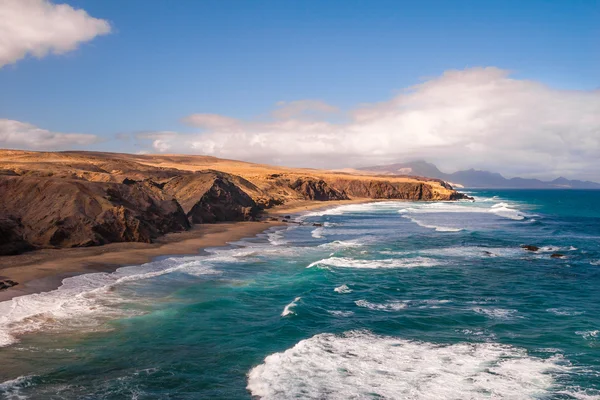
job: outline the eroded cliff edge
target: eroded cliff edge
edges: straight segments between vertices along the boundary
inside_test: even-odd
[[[123,154],[76,152],[45,153],[2,150],[0,154],[0,255],[16,254],[35,249],[93,246],[116,242],[148,242],[167,233],[187,230],[194,224],[234,221],[255,220],[264,209],[299,200],[323,201],[355,199],[454,200],[466,198],[443,181],[419,177],[362,176],[315,170],[288,169],[198,156],[138,156]]]

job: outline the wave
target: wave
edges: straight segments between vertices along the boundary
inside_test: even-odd
[[[567,308],[550,308],[546,310],[546,311],[554,314],[560,316],[572,316],[581,315],[586,313],[582,311],[578,311]]]
[[[0,397],[7,399],[27,399],[27,397],[21,394],[21,389],[25,388],[31,385],[31,380],[34,376],[20,376],[20,377],[0,383]]]
[[[351,331],[341,335],[323,333],[299,342],[293,347],[283,352],[270,355],[259,365],[249,371],[247,387],[251,394],[264,400],[301,398],[306,399],[410,398],[415,400],[436,398],[453,399],[485,399],[534,398],[548,396],[555,387],[554,375],[569,373],[573,368],[559,356],[546,359],[529,356],[524,349],[495,343],[462,343],[450,345],[442,345],[377,335],[364,331]]]
[[[491,318],[505,320],[511,319],[516,317],[517,311],[508,309],[496,308],[489,308],[475,307],[471,309],[479,314],[485,315]]]
[[[441,305],[450,303],[453,301],[444,299],[409,300],[395,301],[383,303],[373,303],[362,299],[354,302],[357,306],[373,310],[386,311],[398,311],[409,307],[422,308],[427,308],[436,309],[441,307]]]
[[[587,331],[577,331],[574,333],[582,337],[586,340],[595,340],[599,337],[600,333],[600,330],[591,330]]]
[[[436,225],[427,224],[420,221],[407,215],[402,216],[412,221],[414,223],[422,227],[430,229],[434,229],[439,232],[458,232],[463,230],[463,228],[458,228],[448,227]]]
[[[331,242],[322,244],[317,247],[324,248],[346,248],[359,247],[364,246],[365,243],[361,242],[363,241],[359,239],[356,239],[352,240],[345,240],[347,241],[338,240]]]
[[[297,314],[292,310],[297,306],[297,302],[301,300],[301,297],[296,297],[292,302],[285,306],[283,312],[282,310],[281,316],[284,317],[291,314]]]
[[[383,255],[402,256],[413,256],[420,255],[442,257],[480,258],[500,257],[513,258],[520,258],[523,256],[523,252],[521,248],[492,247],[474,246],[452,246],[450,247],[446,247],[407,251],[379,251],[379,254]]]
[[[100,322],[95,316],[117,317],[128,315],[136,312],[131,310],[126,311],[114,306],[122,301],[111,288],[124,283],[142,280],[157,277],[168,273],[179,272],[197,276],[219,274],[206,261],[211,258],[188,257],[186,258],[170,258],[137,266],[123,267],[112,273],[93,273],[80,275],[64,279],[61,286],[56,290],[22,296],[0,303],[0,347],[9,345],[17,341],[16,336],[39,329],[44,326],[55,326],[63,328],[69,327],[62,322],[77,317],[77,326],[97,327]]]
[[[525,219],[525,215],[521,212],[517,210],[510,205],[503,202],[493,205],[489,211],[490,212],[503,217],[515,220],[521,220]]]
[[[276,246],[280,246],[288,244],[288,242],[284,237],[283,231],[281,230],[275,230],[277,231],[267,233],[268,240],[272,245]]]
[[[353,291],[346,285],[344,284],[340,286],[335,288],[334,291],[338,293],[343,294],[351,293]]]
[[[358,307],[367,308],[372,310],[387,311],[398,311],[406,308],[407,304],[402,301],[397,301],[380,304],[378,303],[372,303],[366,300],[358,300],[354,302]]]
[[[323,227],[318,227],[311,232],[311,236],[314,238],[319,239],[323,238],[324,231],[325,231]]]
[[[396,209],[401,206],[402,202],[400,201],[387,201],[385,202],[372,202],[353,204],[337,206],[323,210],[309,212],[302,215],[298,218],[301,220],[311,217],[315,217],[333,215],[341,215],[349,213],[356,213],[374,211],[386,209]]]
[[[368,269],[391,268],[404,268],[427,267],[440,265],[440,261],[424,257],[419,257],[399,259],[362,260],[348,257],[331,257],[316,261],[308,265],[307,268],[318,267],[328,267],[351,268]]]
[[[335,316],[342,317],[349,317],[355,314],[351,311],[332,310],[328,310],[328,314],[329,313]]]
[[[491,207],[484,203],[439,202],[433,203],[413,204],[409,207],[400,209],[398,212],[415,223],[427,228],[431,228],[440,231],[454,231],[463,229],[456,227],[447,227],[436,225],[432,225],[415,218],[414,215],[425,214],[448,213],[472,213],[493,214],[505,218],[516,220],[523,220],[534,215],[529,215],[518,209],[516,205],[505,202],[494,203]]]

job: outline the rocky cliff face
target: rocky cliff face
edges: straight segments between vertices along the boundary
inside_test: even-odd
[[[393,182],[382,180],[374,180],[370,181],[346,179],[339,179],[330,184],[351,197],[357,197],[379,199],[423,200],[454,200],[466,197],[452,190],[444,191],[436,191],[434,186],[425,182]],[[441,186],[447,189],[447,186],[439,185]]]
[[[26,247],[72,247],[98,245],[114,242],[131,241],[148,242],[157,237],[168,232],[179,231],[189,228],[189,223],[181,207],[172,196],[157,190],[147,183],[123,184],[62,179],[13,176],[0,176],[0,192],[2,199],[0,206],[0,213],[7,221],[3,225],[4,247],[22,240]],[[4,252],[15,252],[10,248]]]
[[[211,169],[193,170],[187,169],[190,163],[209,162],[231,169],[247,168],[246,164],[207,157],[181,156],[140,157],[106,153],[41,153],[0,150],[0,255],[15,254],[38,248],[56,248],[100,245],[113,242],[149,242],[163,234],[185,230],[195,224],[256,219],[260,211],[291,201],[302,200],[326,201],[356,198],[420,200],[453,200],[465,197],[438,180],[408,178],[406,179],[357,176],[312,170],[263,173],[274,167],[252,165],[243,176]]]
[[[290,184],[290,187],[301,195],[304,199],[309,200],[325,201],[332,200],[346,200],[350,198],[347,195],[343,190],[341,191],[331,187],[328,183],[321,179],[319,180],[308,177],[301,178],[297,178],[294,182]]]
[[[211,171],[206,173],[199,173],[176,177],[168,181],[164,186],[164,190],[173,194],[180,203],[191,223],[197,224],[202,223],[210,223],[228,221],[240,221],[254,219],[260,209],[252,198],[230,180],[226,174]]]

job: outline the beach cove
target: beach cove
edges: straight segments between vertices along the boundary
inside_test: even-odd
[[[45,312],[12,325],[3,323],[3,358],[13,367],[1,371],[0,393],[6,396],[79,398],[83,393],[100,398],[138,397],[219,398],[316,398],[330,392],[330,398],[365,398],[398,396],[460,398],[598,398],[598,303],[593,300],[599,277],[600,252],[593,227],[600,216],[586,206],[599,194],[589,191],[574,197],[562,191],[473,191],[477,202],[378,202],[347,204],[300,214],[285,210],[301,223],[272,227],[262,224],[267,231],[232,243],[227,247],[207,248],[198,256],[160,257],[142,266],[129,266],[110,273],[79,275],[63,281],[63,297],[16,297],[10,313],[46,306]],[[538,245],[537,252],[520,248],[524,244]],[[427,363],[414,370],[416,359]],[[559,251],[564,258],[549,257]]]

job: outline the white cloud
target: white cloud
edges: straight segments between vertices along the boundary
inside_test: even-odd
[[[237,128],[240,126],[240,121],[233,118],[223,116],[215,114],[193,114],[188,116],[183,119],[183,122],[189,125],[205,129],[226,130]]]
[[[166,152],[173,147],[173,142],[177,139],[179,135],[175,132],[167,131],[158,131],[154,132],[143,132],[136,134],[136,139],[148,139],[152,140],[152,146],[154,150],[162,153]]]
[[[20,148],[38,150],[53,150],[73,148],[75,146],[87,146],[96,143],[100,141],[97,136],[88,134],[66,133],[53,132],[39,128],[31,124],[13,120],[4,119],[0,119],[0,147],[5,148]]]
[[[197,125],[205,129],[204,133],[172,135],[159,144],[172,152],[198,153],[261,162],[273,162],[284,159],[286,164],[311,167],[353,167],[426,157],[448,171],[471,167],[491,169],[510,175],[522,175],[546,177],[561,175],[600,179],[600,91],[574,91],[558,90],[534,81],[513,79],[507,71],[495,68],[473,68],[468,70],[451,71],[407,89],[388,101],[362,106],[348,113],[345,122],[333,123],[326,120],[305,119],[296,117],[306,110],[301,102],[280,104],[272,120],[264,122],[247,122],[221,116],[202,117]],[[336,109],[323,106],[320,111],[332,111]]]
[[[319,117],[338,112],[339,109],[320,100],[298,100],[289,102],[281,101],[276,104],[277,108],[272,112],[273,118],[281,119],[302,118],[302,119]]]
[[[91,17],[87,12],[81,9],[75,9],[66,4],[54,4],[47,0],[0,0],[0,67],[13,63],[23,58],[28,54],[40,58],[45,56],[49,53],[62,54],[74,50],[81,43],[89,41],[99,35],[108,34],[111,30],[110,24],[104,20]]]

